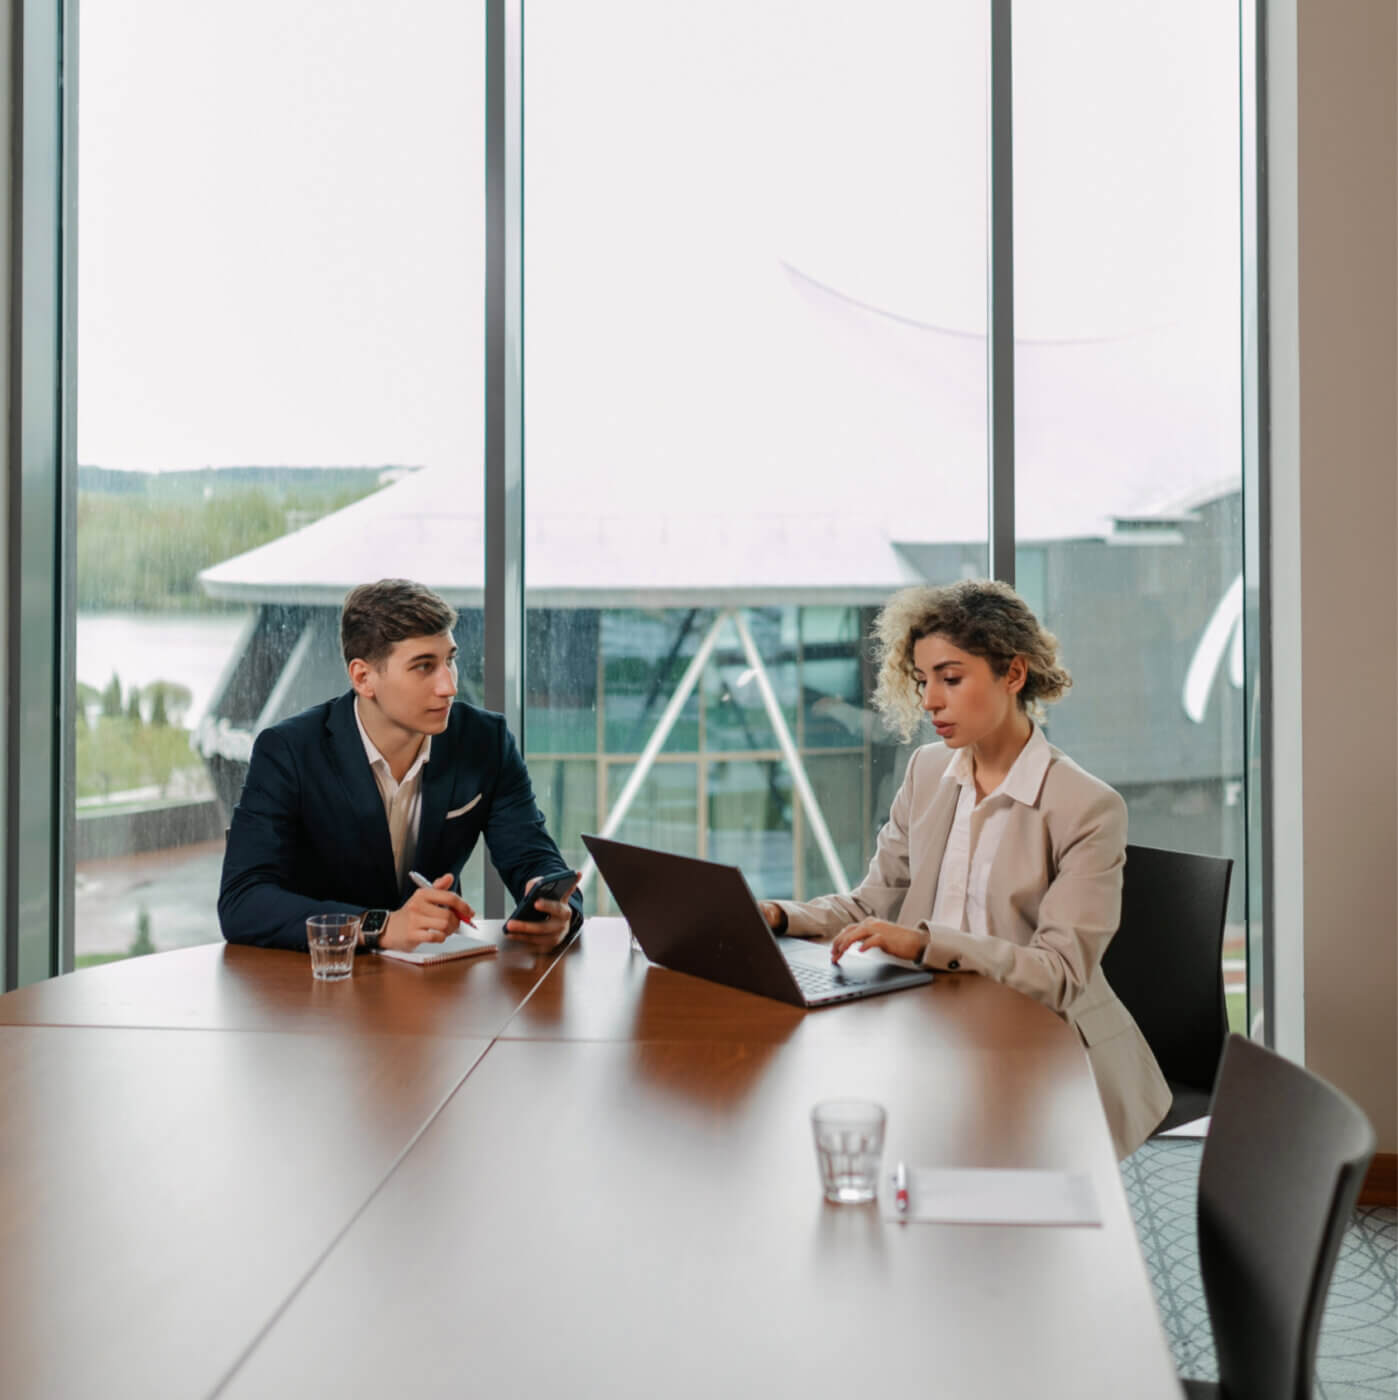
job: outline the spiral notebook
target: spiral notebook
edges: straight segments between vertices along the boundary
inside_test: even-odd
[[[399,950],[379,949],[378,956],[418,966],[425,966],[453,960],[497,953],[497,943],[458,931],[440,942],[424,942],[411,949]],[[503,921],[493,921],[498,924]]]

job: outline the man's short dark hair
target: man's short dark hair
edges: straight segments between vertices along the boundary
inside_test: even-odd
[[[451,632],[457,620],[457,612],[435,592],[413,581],[392,578],[357,586],[346,595],[343,603],[340,628],[342,649],[346,665],[357,657],[375,668],[380,666],[397,643],[411,637],[429,637]]]

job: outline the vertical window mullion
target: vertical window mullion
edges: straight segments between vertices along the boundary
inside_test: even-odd
[[[522,160],[523,0],[487,0],[486,13],[486,270],[484,499],[485,532],[484,627],[484,692],[486,707],[502,713],[523,749],[524,685],[523,389]],[[486,916],[499,918],[506,913],[503,882],[488,864],[485,888]]]
[[[1011,0],[990,0],[990,21],[988,105],[988,347],[987,370],[988,410],[988,561],[990,576],[1015,584],[1015,481],[1013,153],[1012,31]]]
[[[1265,1042],[1274,1048],[1279,1027],[1271,927],[1273,842],[1271,736],[1272,667],[1271,620],[1270,390],[1268,301],[1263,292],[1269,281],[1267,224],[1266,9],[1258,0],[1240,0],[1240,88],[1242,276],[1242,477],[1244,588],[1243,626],[1247,658],[1247,702],[1244,707],[1245,920],[1248,931],[1248,1026],[1253,1027],[1260,1010]]]
[[[60,530],[62,462],[62,7],[34,0],[20,0],[12,33],[15,137],[10,228],[11,324],[9,347],[10,430],[7,505],[4,880],[4,985],[8,988],[39,980],[60,970],[58,871],[59,790],[64,716],[59,640],[62,629]]]
[[[59,614],[58,709],[61,739],[57,753],[55,885],[56,974],[74,970],[76,953],[75,900],[76,819],[76,661],[77,541],[77,451],[78,153],[77,130],[78,94],[78,4],[61,3],[61,100],[60,123],[61,207],[59,232],[61,325],[60,406],[60,460],[57,558],[59,573],[55,603]]]

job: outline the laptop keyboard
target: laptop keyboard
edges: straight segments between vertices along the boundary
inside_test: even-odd
[[[828,968],[812,966],[790,960],[788,966],[800,989],[807,997],[818,996],[834,992],[848,991],[859,985],[844,977],[834,966]]]

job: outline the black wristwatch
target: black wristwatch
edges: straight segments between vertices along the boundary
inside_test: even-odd
[[[366,910],[362,916],[361,922],[362,946],[366,952],[376,952],[379,947],[390,916],[390,911],[381,908]]]

